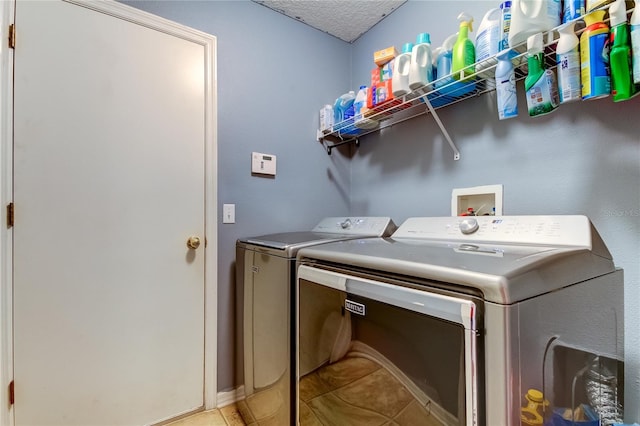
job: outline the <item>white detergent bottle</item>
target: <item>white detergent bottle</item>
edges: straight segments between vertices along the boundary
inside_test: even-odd
[[[367,108],[367,100],[368,90],[367,86],[363,85],[359,87],[359,90],[355,98],[353,106],[354,108],[354,123],[357,128],[364,129],[372,129],[378,127],[378,122],[374,120],[370,119],[366,117],[368,109]]]
[[[582,99],[581,90],[581,65],[579,49],[579,39],[574,32],[575,21],[564,24],[558,30],[560,36],[556,48],[556,60],[557,66],[559,95],[560,103],[566,103],[576,101]]]
[[[519,45],[527,41],[528,37],[537,33],[548,31],[561,24],[561,4],[560,0],[512,0],[511,13],[511,20],[508,40],[510,48],[515,48]]]
[[[512,58],[516,55],[515,51],[509,49],[501,51],[496,57],[498,61],[495,70],[495,76],[498,116],[500,120],[512,118],[517,116],[518,112],[516,88],[516,80]]]
[[[394,59],[394,66],[392,76],[392,92],[394,97],[398,98],[403,96],[410,92],[409,79],[411,60],[411,52],[413,47],[413,43],[405,43],[403,46],[402,53]]]
[[[430,91],[431,87],[427,84],[433,81],[432,62],[432,56],[430,39],[430,35],[427,33],[422,33],[417,36],[416,44],[412,47],[409,78],[409,86],[411,90],[415,90],[424,86],[425,91]]]
[[[630,35],[632,50],[632,59],[633,79],[634,85],[640,85],[640,10],[640,2],[637,2],[630,19]]]
[[[480,72],[494,63],[488,59],[498,54],[501,37],[501,26],[502,12],[500,8],[492,8],[484,16],[478,29],[475,41],[476,57],[476,71]]]

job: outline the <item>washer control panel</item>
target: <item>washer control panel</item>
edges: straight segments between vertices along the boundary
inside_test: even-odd
[[[447,217],[433,217],[411,218],[406,220],[393,235],[393,238],[412,238],[457,241],[469,241],[505,243],[574,246],[591,247],[591,225],[589,219],[584,216],[501,216]]]

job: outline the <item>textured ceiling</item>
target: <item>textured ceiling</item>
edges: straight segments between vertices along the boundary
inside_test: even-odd
[[[258,3],[345,41],[351,43],[396,9],[406,2],[406,0],[252,0]]]

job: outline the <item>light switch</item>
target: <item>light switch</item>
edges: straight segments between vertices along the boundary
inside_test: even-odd
[[[256,174],[271,175],[276,176],[276,156],[274,155],[252,152],[252,167],[251,171]]]
[[[223,223],[235,223],[235,204],[223,204]]]

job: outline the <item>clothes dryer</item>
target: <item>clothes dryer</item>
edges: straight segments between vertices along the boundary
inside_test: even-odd
[[[398,228],[389,217],[330,217],[322,220],[310,231],[292,232],[265,235],[237,240],[236,248],[236,280],[237,286],[238,326],[242,333],[239,337],[240,369],[243,374],[244,398],[238,403],[241,415],[247,424],[260,423],[284,425],[293,424],[295,406],[292,402],[292,390],[295,385],[292,379],[294,371],[291,349],[295,336],[291,331],[295,277],[295,257],[301,248],[333,242],[359,238],[389,236]]]

